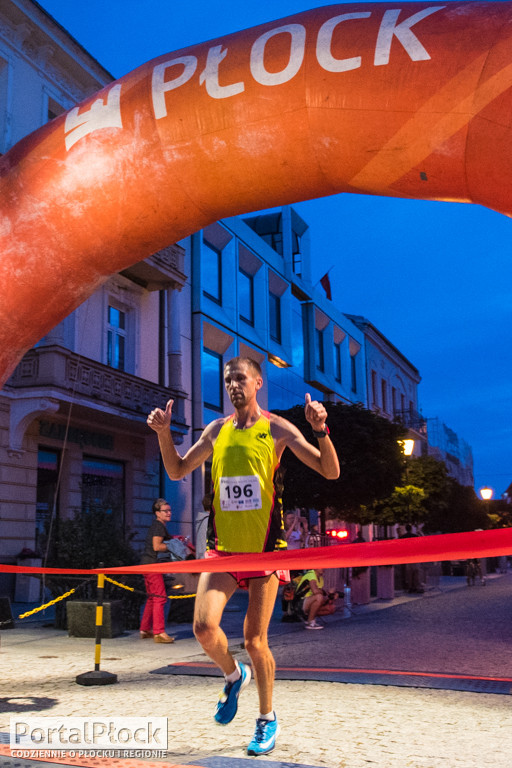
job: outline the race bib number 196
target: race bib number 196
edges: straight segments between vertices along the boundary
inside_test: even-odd
[[[220,477],[220,507],[222,511],[231,511],[261,509],[262,505],[261,496],[261,489],[258,476],[251,476]]]

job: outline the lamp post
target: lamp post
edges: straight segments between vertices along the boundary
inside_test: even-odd
[[[487,510],[487,514],[489,514],[490,506],[490,502],[493,496],[493,489],[489,487],[485,486],[481,488],[479,492],[481,497],[486,503]]]
[[[409,466],[408,462],[414,451],[415,440],[411,439],[403,439],[397,441],[401,449],[401,451],[404,457],[403,462],[403,466],[405,470],[405,484],[408,485],[409,481],[408,473],[409,471]],[[410,522],[410,517],[409,500],[406,496],[407,502],[407,521]],[[388,536],[388,527],[386,524],[386,535],[386,539]]]
[[[488,517],[490,513],[490,502],[492,498],[494,493],[493,489],[487,486],[483,486],[479,491],[481,498],[486,504],[486,510]],[[480,584],[485,585],[486,581],[485,577],[486,573],[486,568],[487,560],[483,559],[481,562],[480,571]],[[480,561],[475,561],[479,563]]]
[[[409,470],[408,461],[409,457],[413,455],[415,442],[413,439],[405,439],[399,441],[400,445],[401,445],[403,454],[405,458],[404,462],[406,474],[406,482],[408,485],[408,468]]]
[[[408,457],[412,455],[414,450],[415,441],[412,439],[406,439],[402,441],[401,442],[404,456]]]

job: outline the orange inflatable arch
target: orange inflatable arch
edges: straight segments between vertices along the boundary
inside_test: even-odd
[[[0,159],[0,384],[4,382],[26,350],[90,295],[108,276],[222,217],[341,192],[480,203],[510,216],[512,209],[511,167],[512,3],[506,2],[333,4],[163,56],[142,66],[22,140]]]

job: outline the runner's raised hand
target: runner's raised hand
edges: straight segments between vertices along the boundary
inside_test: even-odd
[[[305,398],[305,417],[312,427],[314,431],[322,431],[327,417],[327,412],[323,404],[318,401],[312,401],[310,393],[306,393]]]
[[[172,409],[174,402],[173,398],[167,401],[165,411],[158,407],[152,410],[147,419],[147,424],[157,433],[166,429],[168,429],[171,423]]]

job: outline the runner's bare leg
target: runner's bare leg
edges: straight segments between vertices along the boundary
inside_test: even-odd
[[[231,674],[235,669],[235,662],[228,648],[227,638],[220,624],[226,604],[237,588],[236,579],[227,573],[201,573],[199,580],[195,602],[193,630],[196,638],[206,653],[222,671],[226,675]]]
[[[265,577],[248,579],[249,603],[244,625],[245,648],[250,657],[259,695],[260,713],[265,714],[272,711],[272,699],[275,671],[275,662],[268,644],[268,628],[274,607],[279,585],[279,581],[275,573]]]

